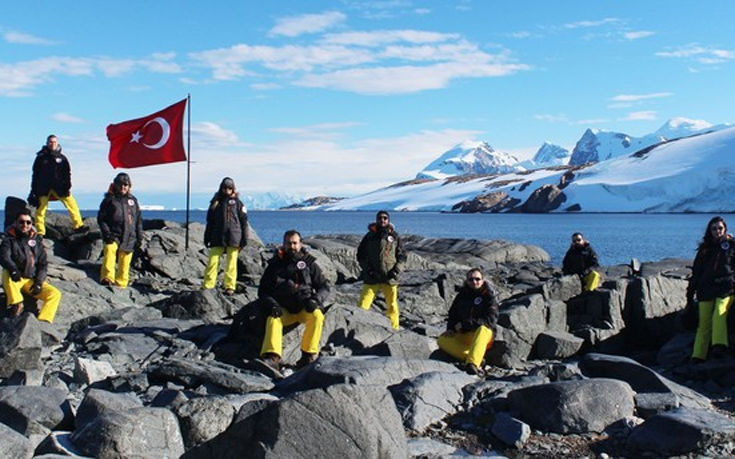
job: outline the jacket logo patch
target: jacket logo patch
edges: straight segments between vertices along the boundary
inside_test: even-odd
[[[235,200],[234,199],[230,199],[228,202],[229,205],[233,205],[235,204]]]
[[[301,260],[296,263],[296,265],[297,269],[302,270],[304,270],[306,267],[306,262],[302,260]]]
[[[128,199],[128,201],[127,201],[129,206],[134,206],[135,203],[133,199]]]
[[[62,161],[62,159],[60,158],[56,158],[55,161],[57,163],[61,163]]]
[[[728,241],[726,241],[721,243],[721,248],[726,251],[727,250],[730,248],[730,245]]]
[[[31,247],[35,247],[36,245],[36,241],[35,239],[31,239],[28,241],[28,245]]]
[[[390,235],[387,237],[387,241],[392,243],[395,240],[393,236],[391,235]]]
[[[480,305],[482,302],[482,298],[480,297],[476,297],[474,300],[474,304],[476,305]]]

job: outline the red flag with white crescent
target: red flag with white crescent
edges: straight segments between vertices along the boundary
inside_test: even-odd
[[[109,124],[106,130],[107,137],[110,142],[109,161],[113,168],[130,168],[181,161],[186,161],[186,154],[183,144],[183,121],[187,98],[160,111],[144,117],[115,124]]]

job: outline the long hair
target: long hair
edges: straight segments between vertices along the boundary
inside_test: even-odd
[[[712,235],[711,228],[714,223],[722,223],[725,228],[725,233],[727,233],[727,225],[724,219],[720,216],[714,216],[708,223],[703,237],[701,242],[698,247],[698,250],[716,243]]]

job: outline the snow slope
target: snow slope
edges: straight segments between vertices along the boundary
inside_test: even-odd
[[[455,146],[433,161],[417,174],[416,179],[444,179],[452,176],[470,174],[492,174],[513,172],[517,170],[518,159],[506,153],[495,151],[487,142],[465,141]]]

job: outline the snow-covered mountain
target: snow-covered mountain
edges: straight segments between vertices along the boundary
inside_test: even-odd
[[[531,170],[546,167],[564,165],[568,163],[570,156],[570,152],[566,149],[558,145],[553,144],[547,141],[542,144],[535,154],[532,159],[521,162],[517,164],[527,170]]]
[[[264,192],[266,193],[245,194],[241,194],[240,198],[243,202],[248,210],[270,210],[277,209],[299,203],[304,200],[304,196],[294,195],[290,195],[273,192]]]
[[[517,158],[506,153],[495,151],[487,142],[465,141],[453,147],[428,165],[416,175],[416,179],[443,179],[454,176],[469,174],[501,174],[519,170]]]
[[[380,209],[450,211],[460,202],[491,196],[508,203],[502,211],[517,210],[535,193],[546,185],[553,185],[558,192],[563,193],[563,203],[554,211],[579,210],[586,212],[727,212],[735,210],[735,137],[735,127],[724,127],[719,130],[698,135],[667,142],[635,155],[616,157],[590,165],[565,168],[547,168],[530,171],[480,177],[451,177],[447,179],[389,187],[342,201],[322,208],[326,210],[375,210]],[[603,136],[603,140],[612,141],[613,136]]]
[[[669,119],[661,128],[654,132],[655,135],[665,138],[669,140],[689,136],[700,133],[716,131],[732,126],[726,123],[725,124],[713,125],[706,121],[702,120],[696,120],[680,117]]]

